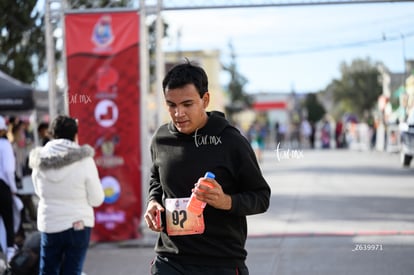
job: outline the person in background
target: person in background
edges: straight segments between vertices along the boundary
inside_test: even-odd
[[[15,172],[16,180],[16,184],[18,188],[21,188],[22,184],[21,182],[23,177],[23,172],[27,157],[26,143],[25,139],[24,126],[22,121],[19,121],[12,126],[11,135],[12,139],[11,142],[13,149],[15,157],[16,165],[16,174]]]
[[[265,142],[267,131],[266,132],[266,127],[257,120],[253,122],[248,131],[248,139],[256,155],[257,160],[262,163],[262,158],[263,152],[265,148]]]
[[[30,141],[28,144],[29,139],[26,130],[27,126],[27,122],[20,120],[12,126],[12,145],[16,160],[16,174],[15,172],[16,185],[19,191],[24,190],[24,186],[23,181],[25,177],[29,177],[31,173],[30,169],[28,167],[28,157],[29,147],[32,145]],[[19,219],[21,220],[19,228],[16,234],[15,241],[20,248],[23,244],[26,236],[24,225],[33,225],[33,228],[36,220],[36,209],[33,200],[32,194],[22,193],[18,192],[17,196],[19,197],[23,204],[23,208],[20,214],[21,218]]]
[[[246,216],[264,212],[269,208],[270,188],[262,174],[256,157],[248,141],[235,127],[231,126],[222,113],[216,111],[206,112],[210,98],[207,75],[201,67],[186,62],[173,67],[167,74],[163,81],[164,98],[172,121],[162,126],[155,132],[151,145],[152,164],[147,207],[144,217],[147,225],[150,229],[159,233],[155,248],[156,256],[151,266],[151,274],[177,275],[182,274],[238,274],[244,275],[249,273],[245,263],[247,252],[245,248],[247,233],[247,223]],[[200,200],[207,204],[202,215],[193,214],[186,209],[186,202],[192,193]],[[200,179],[208,181],[212,187],[194,185]],[[202,178],[207,170],[215,175],[215,179]],[[157,213],[161,213],[163,227],[156,223]]]
[[[322,148],[327,149],[331,148],[330,147],[331,133],[331,127],[329,121],[326,119],[325,118],[322,125],[321,134],[321,138]]]
[[[16,166],[15,158],[12,146],[7,137],[8,128],[4,117],[0,116],[0,214],[4,225],[6,236],[7,244],[5,253],[8,261],[12,258],[16,251],[15,242],[15,232],[13,210],[13,194],[15,194],[17,190],[15,180],[15,164]]]
[[[81,146],[76,143],[78,129],[76,121],[72,118],[65,116],[58,116],[52,123],[51,128],[53,140],[49,141],[45,146],[36,148],[30,152],[29,164],[32,169],[32,178],[35,191],[39,198],[37,224],[41,234],[40,269],[39,274],[48,275],[60,275],[60,270],[65,274],[81,274],[90,239],[91,229],[94,225],[94,207],[101,205],[104,199],[104,192],[99,178],[98,171],[93,159],[94,149],[88,145]]]
[[[336,124],[335,129],[335,140],[336,148],[343,148],[344,142],[344,140],[343,125],[342,121],[339,120]]]
[[[11,141],[13,140],[13,136],[12,131],[13,127],[20,121],[18,117],[13,116],[9,116],[8,119],[8,125],[7,136],[10,142]]]
[[[310,146],[310,137],[312,133],[312,128],[310,123],[307,118],[304,118],[301,123],[300,128],[300,132],[301,140],[300,144],[301,148],[309,148]]]
[[[311,134],[309,138],[310,144],[311,149],[315,149],[315,140],[316,130],[316,126],[314,121],[312,121],[310,122],[311,126]]]
[[[276,121],[274,125],[275,139],[275,147],[278,147],[278,143],[279,144],[281,139],[280,134],[280,125],[279,121]]]
[[[44,146],[49,140],[50,142],[49,128],[49,124],[46,122],[42,122],[38,125],[37,132],[38,130],[39,142],[41,146]]]

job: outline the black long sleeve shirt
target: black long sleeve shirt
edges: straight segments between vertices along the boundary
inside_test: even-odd
[[[258,214],[267,211],[271,192],[270,188],[262,174],[254,153],[245,137],[235,128],[231,126],[220,112],[210,112],[207,124],[202,128],[190,135],[179,133],[171,122],[160,127],[152,139],[151,148],[152,162],[148,201],[155,200],[164,205],[166,198],[177,198],[190,197],[192,188],[199,178],[203,176],[207,170],[216,174],[216,181],[221,185],[224,192],[232,197],[232,206],[230,210],[220,210],[207,205],[204,211],[205,231],[201,235],[168,236],[165,230],[160,233],[155,249],[158,254],[173,257],[178,261],[185,263],[218,266],[240,267],[245,265],[246,252],[245,245],[247,234],[247,228],[246,215]]]

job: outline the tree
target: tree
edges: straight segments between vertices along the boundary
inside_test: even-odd
[[[246,78],[238,72],[236,61],[236,57],[232,43],[230,41],[229,46],[231,54],[231,61],[229,65],[224,65],[222,68],[230,74],[230,81],[227,88],[230,98],[230,104],[226,106],[226,112],[230,120],[232,120],[235,113],[239,112],[245,108],[251,106],[252,102],[251,97],[246,94],[244,90],[244,87],[248,82]]]
[[[306,109],[307,113],[307,117],[310,122],[316,122],[322,119],[325,115],[326,111],[322,104],[320,103],[318,99],[317,94],[313,93],[308,93],[310,94],[307,94],[303,103],[303,107]]]
[[[35,9],[38,0],[2,0],[0,3],[0,9],[2,12],[0,16],[0,29],[1,33],[0,40],[0,69],[6,73],[23,82],[31,84],[35,83],[38,76],[47,71],[45,40],[45,34],[44,13]],[[134,2],[131,0],[68,0],[67,2],[70,9],[79,9],[117,7],[132,7]],[[57,63],[62,59],[60,50],[55,49],[55,57]],[[149,27],[150,39],[153,35],[154,29]],[[168,25],[164,24],[165,30]]]
[[[31,84],[35,82],[37,76],[46,71],[45,52],[44,19],[40,12],[35,10],[37,0],[2,0],[0,3],[1,16],[0,17],[0,70],[23,82]]]
[[[372,63],[368,57],[366,60],[360,59],[353,60],[351,64],[342,63],[340,67],[342,75],[340,79],[336,79],[331,82],[326,89],[326,90],[331,92],[333,96],[336,112],[339,115],[346,113],[353,113],[363,119],[372,109],[375,105],[378,97],[382,92],[382,88],[379,81],[380,75],[377,64]]]
[[[115,0],[69,0],[68,3],[70,7],[70,8],[74,9],[83,8],[97,8],[116,7],[127,7],[132,4],[132,0],[119,0],[113,1]]]

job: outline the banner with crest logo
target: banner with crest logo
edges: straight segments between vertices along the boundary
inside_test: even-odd
[[[97,241],[115,241],[139,238],[139,225],[142,214],[141,189],[141,165],[139,111],[140,102],[139,79],[139,16],[136,11],[113,12],[69,13],[65,15],[66,49],[69,111],[70,115],[78,120],[79,126],[78,138],[80,144],[89,144],[95,148],[95,160],[105,192],[105,200],[103,205],[95,209],[95,226],[92,232],[92,240]]]

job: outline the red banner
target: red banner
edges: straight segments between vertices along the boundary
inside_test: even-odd
[[[80,144],[89,144],[94,147],[96,152],[94,157],[105,192],[105,200],[103,205],[95,210],[95,227],[92,232],[92,239],[96,241],[117,241],[138,238],[139,234],[138,230],[141,217],[141,168],[139,113],[139,50],[138,15],[136,11],[126,12],[90,13],[65,14],[68,91],[69,111],[71,116],[79,120],[79,131],[78,136]]]

